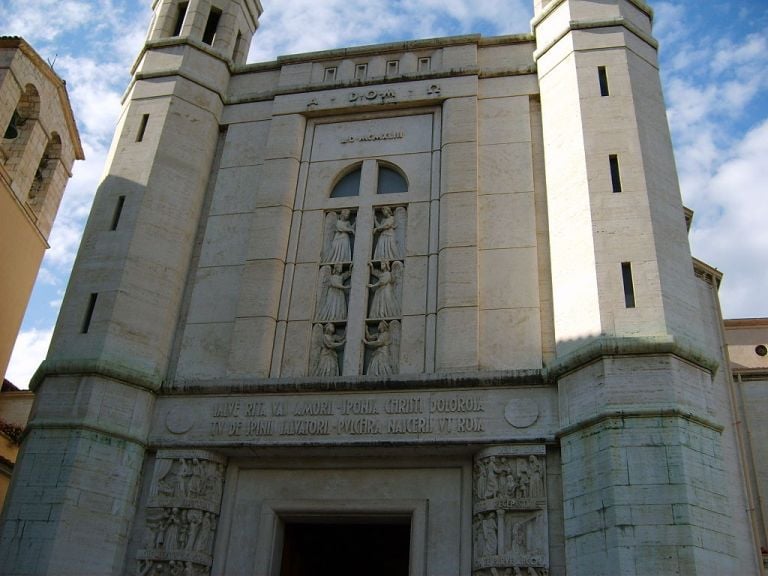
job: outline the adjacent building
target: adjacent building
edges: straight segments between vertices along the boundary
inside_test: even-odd
[[[276,62],[244,64],[262,9],[258,0],[155,0],[155,17],[133,71],[103,182],[96,197],[47,359],[34,379],[36,402],[0,528],[0,572],[14,574],[457,575],[761,574],[765,530],[756,500],[762,475],[736,417],[739,407],[730,375],[717,296],[718,272],[691,257],[661,90],[651,8],[639,0],[536,0],[531,34],[484,38],[475,34],[280,57]]]
[[[75,160],[85,158],[64,83],[24,39],[0,37],[0,175],[0,292],[0,375],[4,376],[43,255],[48,246],[48,237]]]

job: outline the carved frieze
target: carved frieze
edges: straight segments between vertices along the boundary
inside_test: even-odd
[[[473,545],[473,576],[546,576],[549,569],[545,455],[544,446],[500,446],[486,449],[476,456],[474,468]]]
[[[168,450],[158,452],[146,512],[143,548],[137,552],[138,576],[160,575],[207,576],[210,572],[214,539],[219,516],[224,479],[225,460],[217,455],[203,450]]]

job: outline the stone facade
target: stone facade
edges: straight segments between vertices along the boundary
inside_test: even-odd
[[[302,575],[302,535],[366,532],[372,526],[407,526],[405,550],[395,538],[356,542],[370,566],[344,564],[351,552],[332,557],[337,573],[383,574],[383,548],[408,557],[408,575],[507,576],[761,573],[758,538],[727,372],[715,289],[690,254],[659,80],[651,9],[639,0],[537,0],[532,34],[491,38],[463,36],[283,57],[270,63],[243,65],[262,8],[256,0],[156,0],[154,22],[134,70],[105,178],[99,189],[47,360],[36,377],[37,402],[0,534],[0,566],[8,574],[241,574],[291,576]],[[327,551],[313,549],[318,566]]]

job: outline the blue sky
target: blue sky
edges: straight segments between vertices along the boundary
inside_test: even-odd
[[[656,13],[655,36],[660,40],[662,76],[684,202],[696,212],[691,238],[693,255],[726,273],[720,293],[725,317],[768,316],[768,25],[768,1],[764,0],[649,0]],[[0,0],[0,35],[18,35],[30,42],[67,82],[87,158],[76,165],[50,239],[51,247],[44,260],[6,377],[25,388],[32,373],[44,358],[90,205],[102,173],[131,65],[143,41],[151,16],[151,0]],[[249,62],[272,60],[278,55],[398,40],[470,33],[493,35],[529,32],[533,0],[266,0],[262,0],[265,11],[250,52]]]

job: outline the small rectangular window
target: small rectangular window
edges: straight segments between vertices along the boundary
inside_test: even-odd
[[[635,297],[631,264],[630,262],[625,262],[621,263],[625,302],[626,308],[635,308]]]
[[[422,73],[431,71],[431,57],[421,57],[418,61],[418,72]]]
[[[359,80],[363,80],[367,77],[367,73],[368,65],[366,64],[357,64],[355,68],[355,79]]]
[[[149,114],[144,114],[140,122],[139,128],[137,133],[136,142],[142,142],[144,138],[147,125],[148,124]]]
[[[622,186],[619,166],[618,155],[610,155],[609,157],[610,171],[611,175],[612,191],[616,193],[622,192]]]
[[[387,62],[386,67],[386,76],[396,76],[399,72],[399,60],[392,60]]]
[[[601,96],[605,97],[610,95],[608,83],[606,67],[604,66],[598,66],[598,76],[599,80],[600,92]]]
[[[126,196],[122,195],[118,197],[116,206],[113,215],[113,217],[110,229],[112,231],[116,230],[119,222],[124,205]]]
[[[206,44],[213,45],[215,40],[215,37],[222,11],[216,8],[212,7],[210,11],[202,41]]]
[[[324,71],[324,82],[334,82],[336,79],[337,68],[335,67],[327,67]]]
[[[188,6],[188,2],[182,2],[177,5],[177,13],[172,36],[176,37],[180,35],[182,30]]]
[[[90,327],[97,299],[98,293],[92,293],[90,295],[83,322],[81,330],[83,334],[87,333]]]

